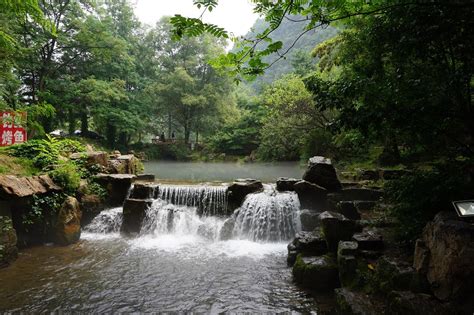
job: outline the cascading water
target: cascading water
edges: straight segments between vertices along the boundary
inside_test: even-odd
[[[158,198],[169,203],[176,205],[181,205],[185,206],[196,207],[201,214],[206,216],[213,215],[225,215],[227,210],[227,204],[226,187],[222,186],[192,186],[170,185],[164,185],[158,187]]]
[[[292,238],[300,229],[301,225],[299,215],[300,202],[295,192],[284,192],[282,193],[276,192],[274,186],[269,185],[265,185],[263,192],[248,195],[240,208],[234,212],[235,222],[233,230],[233,237],[241,239],[248,239],[254,241],[286,241]]]
[[[93,219],[91,223],[84,227],[84,232],[97,233],[112,233],[119,232],[122,222],[122,207],[118,207],[116,208],[108,209],[101,212]]]

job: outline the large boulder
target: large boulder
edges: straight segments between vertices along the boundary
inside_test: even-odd
[[[154,198],[159,188],[158,185],[150,183],[135,183],[130,195],[130,198],[139,199],[147,199]]]
[[[220,231],[219,235],[219,239],[222,240],[227,240],[231,239],[233,235],[233,231],[235,224],[235,219],[232,217],[231,217],[226,220],[225,221]]]
[[[288,245],[288,254],[287,261],[289,265],[293,265],[296,260],[297,254],[302,254],[303,256],[307,256],[322,255],[327,253],[327,244],[320,231],[317,229],[312,232],[300,232],[296,235],[294,240]]]
[[[151,206],[152,202],[151,200],[134,199],[130,199],[130,198],[125,200],[123,207],[123,219],[121,228],[121,232],[125,235],[135,235],[139,233],[144,219],[146,215],[146,210]]]
[[[76,242],[80,239],[81,231],[81,220],[82,214],[78,200],[75,198],[70,196],[66,198],[59,211],[54,228],[54,239],[55,243],[62,245],[68,245]]]
[[[303,180],[316,184],[330,191],[337,191],[342,188],[341,184],[338,178],[334,167],[332,164],[330,159],[320,156],[315,156],[310,158],[308,162],[308,167],[307,171],[303,174]]]
[[[335,258],[329,255],[313,257],[305,257],[300,254],[297,258],[292,270],[294,280],[298,283],[307,288],[319,291],[329,291],[339,286],[338,269]]]
[[[135,174],[139,173],[142,169],[141,161],[136,157],[132,153],[127,155],[121,155],[115,158],[108,161],[107,169],[109,173],[116,174]]]
[[[384,314],[383,307],[376,301],[374,301],[374,297],[362,292],[357,292],[351,291],[346,288],[339,288],[335,290],[335,296],[336,302],[337,314],[352,315],[375,315]]]
[[[417,315],[422,314],[439,315],[443,315],[460,314],[455,311],[451,305],[444,304],[429,294],[420,293],[416,293],[409,291],[394,291],[389,294],[389,306],[388,308],[389,314],[400,315]],[[465,314],[471,314],[470,312]]]
[[[354,234],[352,238],[357,243],[360,250],[379,251],[384,250],[384,244],[383,237],[376,229],[370,228],[365,228],[362,232]]]
[[[8,265],[14,261],[17,257],[18,250],[16,244],[17,246],[17,237],[16,232],[13,226],[12,220],[6,216],[0,216],[0,268]]]
[[[299,179],[283,177],[281,177],[277,179],[276,184],[276,189],[279,191],[294,191],[294,185],[299,181],[301,181]]]
[[[51,178],[47,175],[34,176],[26,177],[20,177],[12,175],[0,175],[0,199],[8,200],[13,199],[26,197],[34,195],[38,195],[43,194],[50,192],[57,191],[61,191],[61,188],[53,182]]]
[[[431,290],[438,299],[445,301],[452,300],[459,304],[470,304],[466,307],[474,309],[474,292],[471,288],[474,281],[474,225],[457,217],[454,211],[438,213],[432,222],[428,223],[424,229],[422,236],[422,242],[418,242],[415,258],[414,266],[421,272],[426,271],[427,278],[431,286]]]
[[[106,203],[111,206],[121,206],[128,194],[132,184],[136,176],[131,174],[96,174],[96,180],[107,192],[107,198]]]
[[[107,167],[108,165],[109,156],[106,152],[98,151],[92,151],[90,152],[84,152],[74,153],[70,155],[70,159],[72,160],[76,160],[83,159],[86,161],[86,166],[90,167],[92,166],[99,165],[102,167]]]
[[[358,263],[356,257],[358,250],[358,245],[356,242],[346,241],[340,241],[338,245],[337,256],[337,260],[339,273],[339,277],[342,287],[355,286],[358,280],[357,267]]]
[[[244,200],[247,195],[253,193],[263,191],[263,186],[261,182],[254,179],[238,179],[232,183],[228,188],[228,201],[231,208],[235,209],[241,206]]]
[[[302,209],[313,209],[321,211],[325,210],[327,206],[327,190],[324,188],[317,185],[304,180],[298,182],[293,186],[298,196]]]
[[[338,246],[339,241],[350,241],[357,228],[355,222],[346,218],[346,217],[339,213],[326,211],[321,213],[319,217],[321,224],[322,231],[327,243],[328,247],[331,251],[336,251]]]
[[[342,202],[338,202],[337,207],[338,212],[342,214],[349,219],[354,220],[360,220],[361,216],[359,212],[356,207],[355,203],[350,201],[340,201]]]
[[[317,212],[312,210],[306,209],[304,209],[299,212],[301,224],[301,230],[304,231],[312,231],[316,229],[316,228],[320,226],[319,216],[320,212]]]

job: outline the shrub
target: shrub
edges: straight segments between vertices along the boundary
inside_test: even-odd
[[[59,158],[62,154],[64,156],[70,154],[68,153],[80,152],[85,150],[84,146],[79,142],[71,139],[58,139],[47,136],[47,139],[31,140],[21,144],[12,146],[7,149],[9,154],[16,157],[26,158],[32,160],[34,166],[38,168],[43,169],[58,163]]]
[[[53,180],[53,181],[63,188],[66,193],[72,194],[76,191],[80,184],[80,180],[81,178],[80,173],[74,163],[68,161],[66,162],[61,161],[53,170],[48,173]]]
[[[472,171],[469,160],[455,161],[441,163],[434,166],[428,170],[417,170],[413,173],[402,177],[401,179],[386,183],[386,190],[389,201],[394,204],[391,213],[398,221],[397,236],[400,241],[411,243],[418,238],[427,222],[431,220],[440,211],[454,211],[451,201],[466,199],[474,197],[474,185],[472,181]]]

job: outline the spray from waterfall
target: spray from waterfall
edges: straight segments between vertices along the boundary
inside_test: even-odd
[[[97,233],[112,233],[119,232],[122,222],[123,215],[122,214],[122,207],[118,207],[116,208],[108,209],[101,212],[93,219],[91,223],[84,227],[84,232]]]

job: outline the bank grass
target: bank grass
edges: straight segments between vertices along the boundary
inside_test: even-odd
[[[40,169],[36,168],[33,164],[32,160],[25,158],[13,157],[6,154],[4,150],[0,150],[0,175],[7,175],[28,176],[37,175],[41,173]]]

